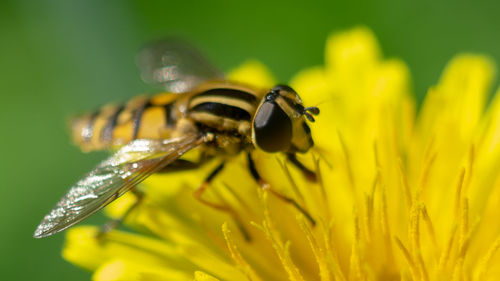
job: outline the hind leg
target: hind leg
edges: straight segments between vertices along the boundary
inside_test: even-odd
[[[294,199],[281,194],[271,188],[269,184],[262,178],[255,167],[255,163],[251,157],[250,153],[247,153],[248,167],[252,176],[255,180],[261,187],[264,190],[268,190],[273,195],[279,199],[287,203],[292,205],[300,212],[310,221],[313,226],[317,223],[315,221],[309,213],[297,203]]]

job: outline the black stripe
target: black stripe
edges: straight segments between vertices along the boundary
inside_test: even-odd
[[[191,111],[201,112],[206,112],[211,113],[218,116],[228,118],[239,121],[240,120],[245,120],[250,121],[251,117],[250,113],[245,110],[241,108],[225,104],[218,103],[214,102],[207,102],[196,105]]]
[[[167,126],[171,126],[175,124],[175,121],[172,115],[172,111],[174,103],[173,101],[172,103],[164,104],[165,116],[166,124]]]
[[[217,88],[215,89],[211,89],[203,92],[193,97],[214,96],[216,96],[232,98],[240,99],[248,102],[253,104],[257,102],[257,98],[252,94],[248,92],[240,90],[233,89],[227,88]]]
[[[88,124],[86,129],[87,130],[85,131],[90,133],[88,134],[83,137],[83,141],[86,142],[90,142],[92,138],[93,134],[93,130],[94,124],[97,118],[100,113],[100,109],[92,113],[89,119]]]
[[[108,142],[112,140],[112,133],[114,129],[116,126],[118,117],[120,113],[124,110],[125,106],[121,105],[123,106],[118,107],[114,113],[110,116],[106,124],[101,131],[100,136],[100,140]]]
[[[150,101],[150,99],[147,99],[142,106],[138,108],[133,117],[133,139],[135,139],[137,138],[141,123],[142,117],[143,114],[146,109],[152,106],[152,104]]]

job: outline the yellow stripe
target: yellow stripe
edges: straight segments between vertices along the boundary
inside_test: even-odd
[[[166,93],[160,93],[158,94],[157,94],[150,99],[151,104],[156,105],[164,105],[172,102],[179,98],[180,95],[178,94]]]
[[[291,119],[295,118],[299,118],[301,115],[293,108],[281,97],[277,97],[275,100],[276,102],[285,113]]]
[[[142,114],[141,121],[137,137],[139,138],[160,139],[160,129],[166,126],[165,113],[164,109],[159,106],[154,106],[156,107],[151,107],[145,110]]]
[[[228,130],[238,130],[242,126],[246,126],[246,122],[249,127],[250,122],[246,121],[237,121],[232,119],[226,118],[221,117],[207,112],[192,112],[190,115],[192,119],[198,122],[209,126],[221,131]]]

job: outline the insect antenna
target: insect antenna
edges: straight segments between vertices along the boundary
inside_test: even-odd
[[[321,112],[320,111],[318,107],[304,107],[302,111],[302,114],[311,122],[315,122],[313,115],[317,115]]]

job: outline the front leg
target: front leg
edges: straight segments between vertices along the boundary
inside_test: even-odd
[[[295,153],[287,153],[287,159],[294,165],[302,172],[306,179],[312,182],[317,182],[317,177],[316,173],[304,166],[297,158]]]

